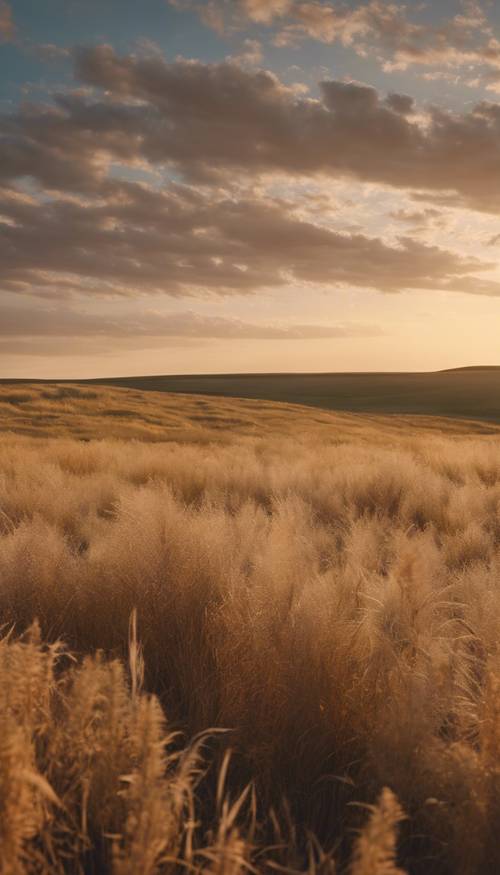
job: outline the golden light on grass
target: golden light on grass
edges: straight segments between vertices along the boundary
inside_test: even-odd
[[[408,418],[360,417],[258,402],[145,395],[127,390],[30,387],[3,389],[0,494],[0,619],[5,629],[0,648],[2,834],[6,872],[202,872],[342,872],[350,859],[353,873],[423,872],[430,858],[436,872],[495,872],[500,864],[495,832],[498,792],[498,654],[500,543],[500,461],[498,427],[426,418],[409,431]],[[398,860],[395,834],[404,809]]]

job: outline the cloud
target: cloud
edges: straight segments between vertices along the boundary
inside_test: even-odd
[[[98,315],[69,307],[34,307],[0,304],[0,354],[57,355],[76,354],[93,355],[97,352],[113,353],[122,349],[156,349],[168,346],[189,346],[216,340],[288,340],[374,338],[383,336],[384,332],[378,325],[348,322],[329,325],[299,324],[268,324],[247,322],[239,319],[196,314],[192,311],[168,314],[150,311],[128,315],[105,312]]]
[[[276,18],[283,17],[289,13],[294,4],[289,0],[241,0],[240,4],[242,12],[248,16],[253,21],[259,23],[269,24]]]
[[[253,66],[259,64],[262,60],[262,44],[257,40],[245,39],[242,47],[239,53],[231,56],[228,60],[240,64]]]
[[[237,198],[223,192],[176,185],[164,191],[154,191],[140,184],[109,180],[101,189],[99,200],[79,200],[56,197],[41,201],[6,190],[0,194],[0,249],[0,286],[7,291],[62,299],[79,293],[96,297],[135,296],[144,292],[175,296],[248,294],[260,290],[312,283],[330,287],[359,287],[394,293],[406,289],[441,289],[500,295],[500,284],[477,278],[477,274],[493,265],[402,237],[395,246],[362,234],[339,233],[300,217],[290,202],[264,195],[239,193]]]
[[[314,39],[329,44],[337,42],[353,48],[360,55],[375,55],[387,71],[415,66],[481,66],[500,69],[500,43],[496,38],[480,4],[471,0],[461,0],[459,12],[437,24],[422,23],[420,17],[423,9],[420,5],[372,0],[351,5],[341,2],[322,2],[315,0],[212,0],[208,4],[193,0],[171,0],[171,5],[181,8],[196,10],[207,25],[222,33],[254,24],[278,28],[273,39],[278,46],[291,45],[304,38]],[[412,5],[417,16],[411,17]]]
[[[433,208],[427,208],[423,210],[415,210],[399,209],[391,212],[390,217],[399,222],[407,224],[411,226],[417,226],[424,228],[430,225],[445,225],[446,221],[444,213],[440,210]]]
[[[13,40],[16,33],[16,29],[13,18],[11,8],[7,0],[0,0],[0,44],[3,42],[9,42]]]
[[[41,60],[48,63],[65,60],[71,57],[71,50],[65,47],[62,47],[52,43],[35,43],[28,46],[27,47],[33,54]]]
[[[156,167],[172,167],[192,181],[219,183],[238,174],[251,177],[261,174],[327,175],[334,178],[347,177],[394,187],[444,195],[461,205],[492,212],[500,210],[500,190],[490,182],[500,173],[500,106],[485,101],[460,114],[431,107],[423,118],[408,95],[391,94],[385,99],[373,88],[356,83],[329,81],[320,83],[321,95],[318,101],[299,94],[268,71],[249,71],[234,63],[207,64],[182,60],[169,63],[158,57],[118,56],[109,45],[77,51],[75,73],[85,86],[101,90],[105,93],[77,92],[55,96],[54,104],[26,106],[21,112],[2,118],[3,135],[0,141],[0,180],[30,174],[46,187],[86,191],[97,190],[107,173],[110,160]]]
[[[415,198],[499,211],[500,194],[493,182],[500,168],[500,106],[483,102],[463,116],[432,109],[424,121],[408,95],[381,96],[375,89],[356,83],[323,81],[320,100],[303,97],[268,71],[248,71],[233,62],[214,64],[179,60],[169,64],[159,56],[119,56],[108,46],[78,50],[75,69],[85,88],[55,96],[53,103],[29,104],[3,119],[0,154],[0,288],[14,293],[62,300],[83,295],[99,298],[157,293],[175,296],[252,294],[258,291],[313,283],[329,288],[366,288],[391,293],[414,288],[499,296],[500,283],[481,275],[495,265],[425,244],[403,234],[394,244],[353,230],[340,232],[326,226],[296,186],[291,200],[277,197],[276,179],[321,174],[413,190]],[[115,176],[134,172],[156,174],[150,186]],[[188,184],[165,183],[163,174],[173,168]],[[274,190],[260,183],[270,177]]]
[[[267,25],[273,24],[276,18],[281,18],[290,12],[294,4],[291,0],[167,0],[169,5],[179,10],[193,10],[197,12],[204,23],[220,34],[224,34],[229,29],[239,28],[248,20],[252,22]]]

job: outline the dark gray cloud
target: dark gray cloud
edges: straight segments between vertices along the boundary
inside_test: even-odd
[[[478,278],[477,272],[493,266],[473,258],[463,258],[445,250],[403,236],[395,246],[361,234],[338,233],[297,215],[288,201],[253,195],[233,197],[220,190],[201,190],[179,185],[157,192],[142,185],[108,180],[101,188],[101,199],[80,201],[59,197],[42,201],[7,190],[0,192],[0,284],[6,291],[60,298],[77,293],[104,297],[111,295],[135,296],[143,292],[174,295],[252,293],[259,289],[284,287],[304,283],[377,289],[383,292],[397,292],[406,289],[442,289],[500,295],[500,284]]]

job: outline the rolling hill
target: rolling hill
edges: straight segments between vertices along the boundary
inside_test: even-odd
[[[299,373],[187,375],[167,375],[107,378],[77,382],[147,391],[266,400],[305,405],[332,410],[378,414],[412,414],[469,418],[500,422],[500,367],[473,367],[426,373],[331,373],[309,374]]]

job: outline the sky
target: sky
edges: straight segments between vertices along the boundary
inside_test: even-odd
[[[425,371],[458,366],[500,364],[500,7],[495,0],[440,0],[434,3],[375,0],[133,0],[0,0],[0,376],[62,378],[179,373],[361,371]]]

